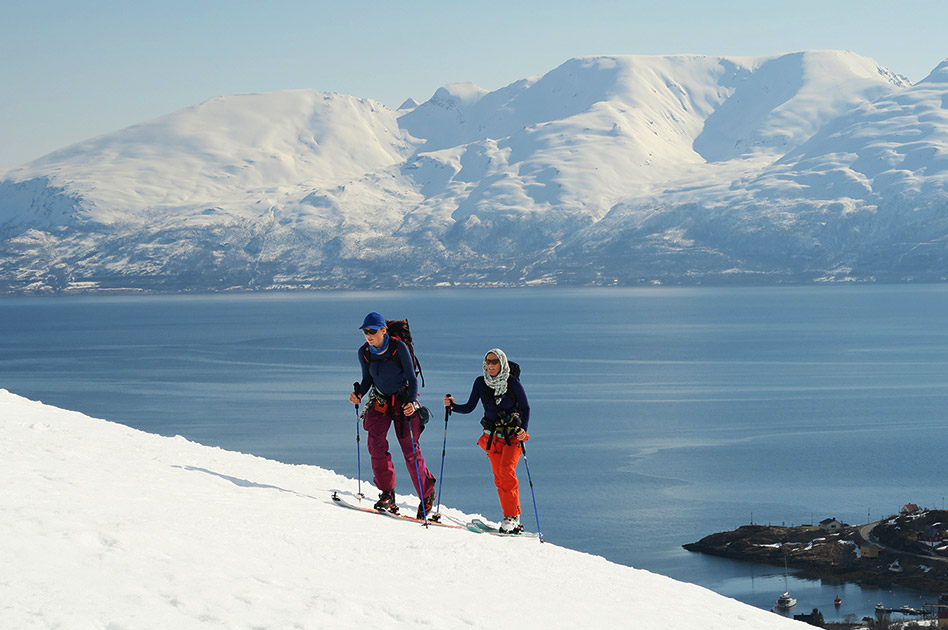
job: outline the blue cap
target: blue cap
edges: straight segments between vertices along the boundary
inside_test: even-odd
[[[370,329],[377,330],[386,326],[386,320],[382,315],[376,312],[370,312],[365,318],[360,328],[363,329]]]

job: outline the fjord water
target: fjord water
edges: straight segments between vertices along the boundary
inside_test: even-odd
[[[441,397],[446,391],[466,400],[485,351],[498,346],[520,363],[532,410],[528,454],[541,528],[547,540],[706,587],[766,609],[786,587],[782,569],[686,553],[680,545],[747,523],[804,524],[832,517],[855,525],[892,514],[907,502],[943,508],[946,494],[942,472],[948,392],[948,285],[748,288],[513,289],[209,296],[10,298],[0,300],[0,387],[27,397],[149,431],[293,463],[313,464],[356,477],[355,409],[346,399],[359,375],[355,350],[363,340],[358,326],[368,310],[410,320],[426,381],[421,400],[435,413],[420,442],[430,469],[439,476],[445,427]],[[450,418],[441,490],[443,503],[498,520],[498,504],[486,458],[476,447],[479,414]],[[820,608],[826,618],[870,614],[874,603],[919,605],[928,595],[903,589],[870,590],[791,577],[789,589],[800,601],[794,613]],[[523,463],[520,468],[524,523],[533,530],[537,519]],[[404,466],[396,454],[399,493],[412,492]],[[361,453],[362,490],[370,492],[368,457]],[[845,603],[835,612],[831,601],[838,592]]]

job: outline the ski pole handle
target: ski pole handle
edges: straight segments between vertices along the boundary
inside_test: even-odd
[[[446,424],[451,413],[451,407],[449,406],[445,406],[445,422]],[[445,398],[449,398],[453,396],[449,393],[445,393]]]
[[[354,382],[353,385],[353,391],[356,396],[361,398],[360,389],[360,383],[358,382]],[[358,410],[359,404],[355,402],[355,406],[356,410]]]

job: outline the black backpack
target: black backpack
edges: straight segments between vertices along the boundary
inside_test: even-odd
[[[422,387],[424,387],[424,379],[420,364],[414,352],[412,335],[410,329],[408,319],[403,320],[386,320],[386,328],[391,339],[399,340],[406,344],[409,351],[416,377],[420,377]],[[361,353],[367,362],[380,359],[374,359],[368,349],[369,345],[367,341],[361,348]],[[397,352],[397,345],[393,348],[393,352],[385,360],[390,360],[395,359]]]

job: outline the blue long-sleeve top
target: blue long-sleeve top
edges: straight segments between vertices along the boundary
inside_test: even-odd
[[[479,376],[474,382],[469,400],[463,404],[455,404],[451,411],[463,414],[471,413],[477,407],[478,401],[483,403],[485,417],[490,420],[496,420],[502,411],[508,414],[518,410],[521,415],[521,427],[526,431],[528,427],[530,414],[530,408],[525,391],[518,379],[512,376],[507,379],[507,391],[499,404],[495,402],[494,390],[487,385],[483,376]]]
[[[408,396],[402,403],[414,402],[418,395],[418,382],[415,374],[410,352],[406,344],[400,340],[388,337],[388,349],[377,355],[371,355],[367,362],[365,356],[368,352],[360,347],[358,354],[362,372],[362,378],[359,391],[362,396],[369,391],[369,387],[373,385],[383,394],[391,395],[406,387]]]

